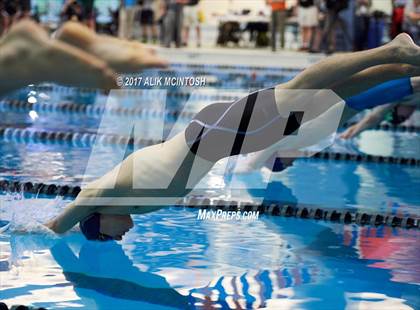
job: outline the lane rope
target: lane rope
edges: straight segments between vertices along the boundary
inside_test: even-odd
[[[110,115],[125,116],[148,117],[173,117],[173,118],[189,120],[193,118],[197,112],[193,112],[170,109],[162,111],[158,109],[142,108],[114,107],[106,107],[105,105],[89,104],[84,104],[72,102],[65,102],[53,104],[44,102],[31,103],[23,100],[9,99],[4,99],[0,101],[0,110],[5,111],[28,112],[32,110],[39,112],[56,112],[80,114],[90,116],[101,116],[105,114]],[[420,133],[420,126],[410,125],[394,125],[383,123],[371,129],[395,132],[399,132]],[[216,95],[211,99],[217,101],[230,101],[237,100],[240,96]],[[344,124],[343,128],[347,128],[357,123],[352,122]],[[186,94],[181,94],[181,96],[189,96]]]
[[[377,226],[386,226],[406,228],[419,228],[420,217],[412,216],[397,215],[389,213],[372,213],[326,208],[322,208],[312,205],[308,205],[284,203],[276,201],[265,201],[258,203],[247,201],[238,201],[219,199],[210,199],[191,195],[182,199],[182,204],[174,206],[181,207],[228,211],[235,212],[239,211],[244,212],[258,211],[259,213],[268,215],[327,221],[344,224],[354,224],[362,226],[366,225]],[[50,196],[59,196],[75,198],[79,194],[81,190],[80,186],[64,185],[0,180],[0,190],[13,193],[25,193],[38,195],[42,194]]]
[[[104,146],[109,146],[124,147],[128,146],[137,148],[161,143],[165,140],[141,138],[131,138],[127,136],[112,134],[100,134],[85,132],[69,132],[31,128],[0,127],[0,139],[6,141],[10,141],[27,144],[31,143],[52,144],[66,144],[77,147],[90,147],[97,143]],[[384,156],[365,154],[359,154],[341,153],[329,151],[322,151],[311,156],[312,158],[328,160],[361,162],[372,163],[396,164],[401,165],[416,166],[420,166],[420,159],[391,156]],[[304,152],[303,155],[310,154]]]
[[[30,103],[26,101],[18,100],[2,100],[0,103],[0,110],[5,111],[28,112],[32,110],[39,112],[56,112],[80,114],[91,116],[101,116],[105,114],[123,116],[132,116],[143,117],[147,116],[158,117],[169,117],[191,119],[197,112],[193,112],[174,110],[163,110],[144,108],[112,107],[107,107],[104,105],[93,105],[68,102],[54,104],[46,103]]]

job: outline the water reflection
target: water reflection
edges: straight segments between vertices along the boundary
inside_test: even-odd
[[[121,243],[86,242],[79,234],[72,234],[55,240],[42,235],[13,235],[2,238],[2,265],[9,264],[0,273],[2,280],[2,299],[16,303],[34,303],[38,306],[48,306],[54,308],[60,305],[87,306],[98,309],[123,306],[127,309],[143,308],[152,309],[161,307],[211,309],[221,308],[231,309],[261,308],[342,309],[367,303],[377,307],[391,305],[415,309],[418,304],[419,261],[415,249],[420,236],[419,232],[387,228],[380,229],[333,224],[305,220],[265,217],[256,222],[213,222],[197,221],[195,211],[171,208],[135,218],[136,226]],[[45,293],[55,291],[54,300],[50,299]]]
[[[302,204],[313,204],[325,207],[355,209],[361,209],[371,212],[388,212],[401,215],[417,215],[420,198],[416,189],[420,187],[420,173],[417,168],[408,166],[367,163],[324,161],[309,159],[295,161],[294,166],[281,173],[271,176],[270,183],[282,183],[277,185],[269,184],[273,188],[278,187],[289,188],[291,193],[295,196],[297,201]],[[276,192],[268,189],[262,194],[276,197]],[[284,189],[280,192],[285,193]]]
[[[308,286],[301,291],[304,296],[311,296],[322,300],[322,304],[333,305],[338,309],[348,306],[361,306],[365,300],[369,300],[369,295],[378,295],[383,296],[370,306],[381,308],[388,306],[390,300],[394,306],[403,308],[408,306],[412,309],[416,309],[420,301],[418,297],[419,288],[418,283],[419,274],[418,265],[420,260],[413,249],[420,236],[417,231],[408,231],[383,227],[383,236],[374,229],[346,226],[339,225],[320,231],[304,250],[313,255],[322,257],[325,267],[333,273],[327,280],[315,287]],[[308,302],[309,308],[321,305],[318,301]],[[360,296],[349,300],[348,296]],[[397,275],[406,274],[404,278]],[[399,243],[400,239],[405,242]]]
[[[147,272],[143,272],[136,268],[128,258],[122,249],[121,245],[111,242],[104,244],[89,242],[84,243],[81,249],[78,258],[65,242],[60,242],[50,249],[52,256],[61,267],[67,281],[71,282],[77,294],[82,298],[91,298],[91,292],[85,290],[92,290],[103,295],[111,296],[114,298],[127,300],[140,301],[153,304],[185,309],[190,307],[189,302],[189,298],[180,294],[170,286],[168,282],[163,277]],[[110,306],[106,303],[102,303],[103,299],[99,298],[96,301],[98,308],[105,308]]]

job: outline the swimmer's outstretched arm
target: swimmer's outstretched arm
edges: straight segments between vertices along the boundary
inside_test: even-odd
[[[173,205],[192,189],[213,166],[214,162],[203,159],[193,154],[185,139],[185,132],[181,132],[171,139],[163,143],[144,148],[135,152],[109,172],[97,180],[91,183],[81,191],[75,201],[68,205],[61,214],[45,225],[57,233],[63,233],[70,229],[80,221],[95,212],[103,214],[138,214],[145,213],[160,209],[162,205]],[[149,196],[143,195],[141,204],[121,205],[125,197],[132,197],[134,192],[137,196],[139,192],[133,191],[133,178],[137,188],[144,188]],[[89,200],[93,198],[102,199],[102,206],[90,205]],[[159,196],[151,194],[147,189],[154,189]],[[163,199],[159,206],[159,198]],[[117,189],[104,189],[113,187]],[[135,169],[132,168],[135,161]]]
[[[419,91],[420,77],[411,78],[411,82],[413,89],[413,95],[408,97],[401,101],[380,106],[378,106],[369,113],[362,118],[362,119],[345,130],[340,136],[343,139],[348,139],[352,138],[356,136],[365,130],[372,128],[380,124],[384,119],[387,113],[391,111],[397,106],[401,104],[405,106],[417,106],[420,101],[420,95]]]
[[[67,231],[73,227],[75,222],[80,221],[87,217],[91,214],[95,212],[97,208],[94,206],[85,206],[82,208],[78,207],[74,201],[67,205],[64,211],[59,215],[55,218],[45,224],[46,228],[47,227],[56,233],[63,233]]]
[[[342,133],[340,134],[340,138],[345,139],[350,139],[356,136],[366,129],[372,128],[380,124],[383,120],[386,114],[394,108],[398,103],[385,104],[387,105],[378,106],[371,111],[371,112],[366,115],[359,121],[348,128]]]

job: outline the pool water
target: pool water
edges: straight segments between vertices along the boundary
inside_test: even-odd
[[[1,261],[2,299],[11,304],[30,304],[52,308],[145,309],[185,308],[209,309],[226,308],[321,309],[337,309],[365,307],[369,309],[416,309],[419,304],[419,282],[418,231],[401,229],[362,227],[271,216],[263,216],[256,222],[239,222],[197,221],[197,210],[170,208],[149,214],[135,217],[135,228],[128,233],[122,242],[99,243],[86,241],[78,232],[59,238],[38,234],[10,234],[1,237],[2,257]]]
[[[20,304],[56,309],[240,309],[259,308],[282,309],[420,309],[420,257],[417,250],[420,238],[419,229],[347,225],[323,221],[260,215],[258,220],[223,221],[197,220],[198,210],[184,207],[168,207],[152,213],[133,216],[135,225],[122,241],[102,243],[86,241],[76,229],[63,236],[56,236],[46,230],[41,223],[58,212],[69,201],[54,197],[4,193],[0,197],[0,219],[12,220],[11,228],[0,236],[0,300],[9,305]],[[419,218],[420,196],[420,174],[418,166],[392,164],[312,159],[298,159],[292,167],[280,173],[271,173],[264,169],[242,175],[233,175],[225,169],[227,161],[221,161],[199,184],[200,192],[208,197],[250,201],[273,200],[346,210],[389,213]],[[0,179],[73,185],[81,185],[92,148],[82,143],[60,143],[36,139],[31,136],[24,139],[14,135],[14,128],[85,133],[95,133],[100,126],[101,114],[76,113],[44,108],[14,109],[0,104],[3,115],[0,126],[10,130],[0,137]],[[329,149],[334,152],[413,158],[420,158],[420,137],[418,132],[402,132],[371,130],[350,142],[337,141]],[[270,81],[283,82],[297,72],[256,69],[239,69],[235,71],[201,67],[199,74],[211,77],[214,86],[226,86],[218,93],[229,92],[232,87],[247,89],[269,86]],[[107,103],[103,94],[52,86],[41,91],[36,88],[24,89],[12,95],[13,99],[36,101],[50,106],[66,101],[96,107]],[[115,165],[122,148],[106,144],[88,179],[98,177]],[[147,139],[155,136],[153,129],[159,122],[158,117],[148,114],[140,116],[142,135]],[[144,96],[126,103],[128,107],[145,106],[149,109],[157,108],[155,99]],[[167,102],[166,108],[176,110],[182,108],[183,100],[175,97]],[[180,75],[198,74],[194,68],[175,66],[173,71]],[[166,118],[165,128],[170,131],[175,121],[183,126],[189,119]],[[211,101],[211,97],[198,99],[191,111],[195,111]],[[114,115],[109,129],[127,120],[124,115]],[[379,139],[387,143],[376,143]],[[172,90],[181,93],[183,89]]]

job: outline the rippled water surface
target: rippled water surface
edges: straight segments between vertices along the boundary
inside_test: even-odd
[[[59,238],[46,234],[34,233],[30,234],[8,233],[1,236],[0,242],[2,256],[0,261],[1,295],[4,302],[12,304],[32,304],[51,308],[124,309],[196,308],[201,309],[266,307],[273,309],[349,309],[356,308],[379,309],[416,309],[419,305],[420,264],[417,248],[420,235],[417,230],[359,227],[304,220],[263,216],[257,221],[222,222],[197,220],[197,210],[170,208],[149,214],[135,217],[135,228],[128,233],[122,242],[99,243],[86,241],[76,232]],[[2,200],[10,210],[20,208],[22,201],[8,201]],[[24,203],[30,208],[31,199]]]

